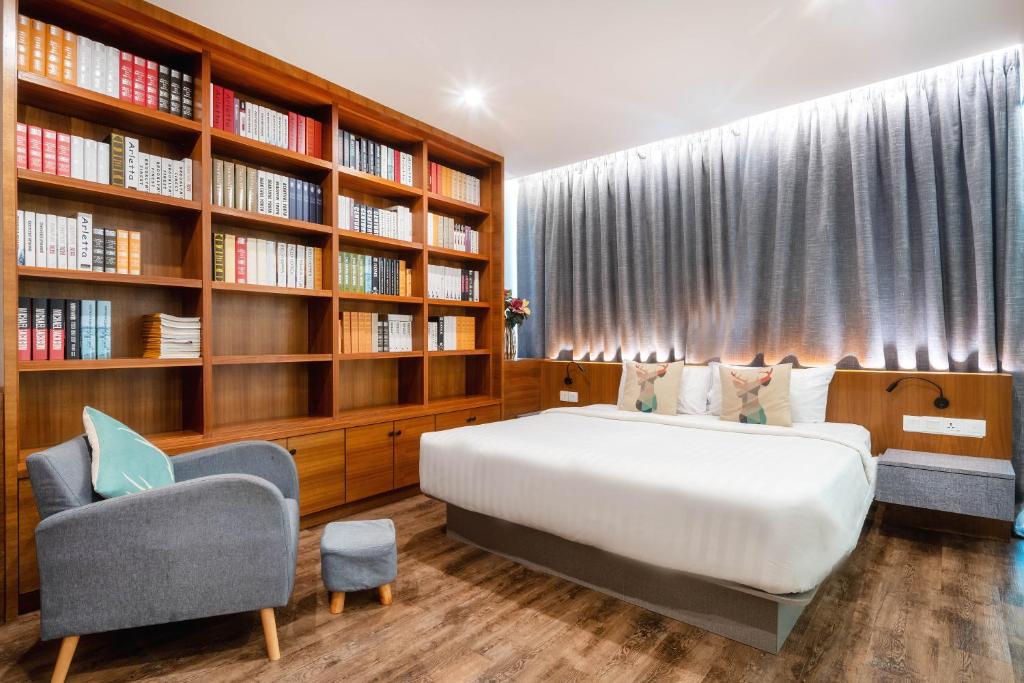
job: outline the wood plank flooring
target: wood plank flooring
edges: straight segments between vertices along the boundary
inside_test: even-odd
[[[291,605],[276,611],[283,659],[272,664],[267,660],[257,612],[81,638],[68,681],[386,681],[543,680],[566,681],[782,681],[795,680],[1024,681],[1024,543],[980,540],[883,526],[877,509],[871,513],[858,548],[808,607],[779,657],[769,655],[449,540],[444,534],[444,506],[421,495],[358,514],[356,518],[393,517],[399,533],[400,563],[392,607],[380,607],[374,591],[349,595],[342,615],[332,616],[320,582],[318,550],[320,526],[302,532],[297,580]],[[38,641],[38,617],[31,614],[0,627],[0,681],[48,680],[59,643]]]

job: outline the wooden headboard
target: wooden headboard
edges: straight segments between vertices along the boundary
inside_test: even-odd
[[[830,386],[827,414],[827,421],[861,424],[871,432],[873,453],[880,455],[887,447],[1006,459],[1012,456],[1012,380],[1009,374],[857,370],[838,370]],[[587,362],[579,364],[584,370],[566,361],[526,359],[504,362],[505,417],[554,407],[616,402],[621,369],[620,363]],[[980,438],[903,432],[903,415],[936,416],[987,420],[986,437]],[[934,407],[935,389],[924,382],[904,382],[892,394],[884,391],[891,382],[907,376],[923,376],[940,384],[951,405],[943,411]],[[559,392],[567,389],[579,393],[578,403],[567,403],[559,401]],[[563,384],[567,371],[574,382],[569,386]]]

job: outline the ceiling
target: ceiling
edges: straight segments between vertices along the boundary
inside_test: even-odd
[[[643,0],[513,0],[499,3],[482,0],[401,0],[336,2],[328,0],[154,0],[156,4],[419,119],[506,156],[507,175],[515,177],[656,140],[718,126],[749,115],[1024,42],[1024,0],[726,0],[699,2]],[[485,106],[474,110],[461,105],[457,94],[471,86],[485,93]]]

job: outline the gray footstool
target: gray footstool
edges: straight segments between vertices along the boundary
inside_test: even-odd
[[[330,595],[330,612],[337,615],[344,609],[345,592],[377,588],[381,604],[390,605],[392,601],[391,586],[397,575],[397,554],[394,525],[390,519],[337,522],[329,523],[323,531],[320,547],[322,579]]]

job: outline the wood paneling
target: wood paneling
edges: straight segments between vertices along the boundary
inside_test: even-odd
[[[542,372],[545,361],[538,359],[524,359],[513,361],[504,361],[502,365],[504,374],[503,419],[511,419],[523,414],[541,410],[541,398]]]
[[[394,422],[383,423],[350,428],[346,432],[346,501],[355,501],[388,491],[394,488]]]
[[[341,505],[345,502],[345,430],[333,430],[330,431],[288,438],[286,447],[293,455],[299,479],[300,501],[299,511],[302,516]]]
[[[30,481],[24,479],[18,481],[18,569],[18,593],[27,593],[39,589],[39,580],[36,559],[36,549],[34,541],[34,531],[40,520],[32,493]]]
[[[397,421],[394,423],[395,429],[394,459],[395,465],[394,484],[395,488],[408,486],[419,483],[420,437],[425,433],[435,431],[435,418],[433,415]]]
[[[500,406],[485,406],[477,408],[442,413],[435,415],[436,425],[436,430],[440,431],[457,427],[477,425],[501,420],[501,413]]]

